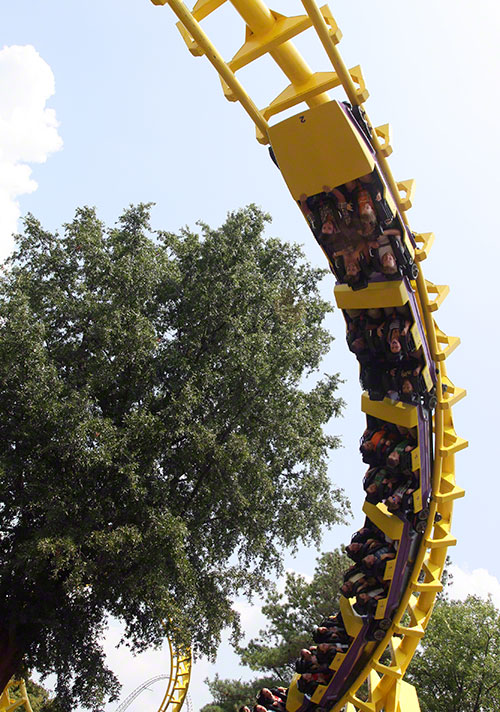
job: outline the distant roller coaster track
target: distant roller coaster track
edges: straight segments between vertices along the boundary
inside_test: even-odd
[[[315,707],[336,712],[344,708],[349,712],[415,712],[420,709],[415,689],[402,679],[429,621],[437,593],[442,590],[441,578],[448,548],[457,543],[451,532],[453,502],[465,493],[455,482],[455,454],[467,446],[467,441],[455,434],[451,408],[466,395],[464,389],[455,387],[447,375],[446,360],[461,340],[444,334],[433,317],[450,290],[447,286],[432,283],[424,279],[422,267],[434,240],[433,233],[413,233],[405,213],[411,208],[415,185],[413,180],[395,181],[387,160],[392,152],[389,124],[373,127],[363,104],[369,96],[360,66],[346,68],[337,48],[342,35],[327,4],[319,8],[314,0],[301,0],[306,14],[290,17],[273,12],[260,0],[198,0],[191,12],[180,0],[151,0],[156,6],[168,5],[178,18],[178,28],[192,55],[206,57],[220,75],[223,92],[228,101],[238,101],[254,122],[259,143],[272,146],[272,152],[295,201],[303,204],[303,199],[371,174],[381,187],[404,246],[406,265],[398,280],[369,279],[363,289],[351,289],[339,275],[338,264],[315,233],[338,280],[335,290],[337,306],[342,309],[348,325],[354,315],[376,309],[404,310],[411,315],[414,344],[425,360],[425,393],[420,402],[406,402],[392,398],[374,399],[371,391],[362,393],[361,407],[369,422],[392,424],[418,433],[411,469],[418,475],[419,488],[413,493],[412,514],[391,513],[383,502],[363,505],[364,514],[397,546],[397,556],[385,568],[386,593],[371,616],[359,616],[353,608],[354,599],[341,598],[341,613],[352,641],[346,653],[337,652],[330,666],[334,673],[328,684],[318,685],[311,697],[298,692],[296,675],[290,686],[287,701],[288,712],[307,712]],[[237,71],[269,54],[289,81],[279,95],[264,108],[259,110],[236,76]],[[203,20],[229,1],[245,25],[245,42],[229,61],[225,61],[200,25]],[[291,39],[313,27],[333,69],[313,73]],[[344,90],[348,104],[333,101],[328,92],[337,88]],[[302,112],[271,125],[272,118],[295,107]]]
[[[120,705],[114,712],[123,712],[140,696],[143,691],[148,690],[150,685],[160,680],[168,679],[168,675],[159,675],[147,680],[136,688]],[[192,707],[192,703],[188,694],[185,699],[187,712],[193,712]]]
[[[416,712],[420,709],[415,689],[402,679],[427,626],[437,593],[442,590],[441,579],[448,547],[457,543],[451,532],[453,502],[465,493],[455,482],[455,454],[467,446],[467,441],[455,434],[451,408],[466,395],[464,389],[455,387],[447,375],[446,360],[461,340],[444,334],[433,317],[450,290],[423,279],[422,265],[434,241],[433,233],[412,233],[405,213],[412,207],[414,180],[395,181],[387,160],[392,152],[389,124],[373,127],[363,104],[369,96],[360,66],[346,68],[337,48],[342,35],[327,4],[319,8],[314,0],[301,0],[306,14],[289,18],[270,10],[261,0],[198,0],[191,12],[180,0],[151,0],[155,6],[169,5],[178,18],[178,28],[192,55],[206,57],[220,75],[223,92],[228,101],[238,101],[254,122],[259,143],[270,146],[294,199],[319,194],[326,185],[334,187],[374,172],[402,235],[409,267],[398,280],[369,280],[364,289],[352,289],[340,279],[335,288],[336,301],[349,323],[353,313],[371,309],[406,309],[413,321],[412,332],[416,348],[421,347],[425,360],[427,398],[417,405],[389,399],[375,400],[365,391],[360,404],[368,419],[417,431],[418,446],[412,457],[412,468],[418,475],[420,485],[413,495],[413,518],[389,512],[384,503],[363,505],[364,514],[397,546],[397,557],[388,563],[383,576],[389,587],[372,616],[359,616],[353,608],[354,599],[341,598],[341,612],[352,641],[346,653],[337,653],[330,666],[334,674],[328,684],[318,686],[310,698],[299,692],[296,675],[290,686],[287,702],[288,712],[307,712],[317,706],[324,710],[354,712]],[[262,110],[257,107],[236,77],[236,71],[269,54],[289,80],[281,93]],[[230,61],[224,60],[199,24],[229,1],[245,24],[246,40]],[[191,655],[176,652],[170,643],[170,668],[168,687],[158,712],[179,712],[187,694],[191,670]],[[334,70],[313,72],[292,43],[293,38],[313,27]],[[7,712],[23,705],[32,712],[23,682],[19,684],[20,697],[11,697],[12,682],[0,698],[0,712]],[[274,116],[304,104],[309,108],[279,123],[269,124]],[[327,92],[338,88],[344,90],[349,106],[332,100]],[[331,157],[333,149],[338,166],[330,159],[327,173],[320,154]],[[339,278],[338,265],[322,244],[331,267]],[[340,151],[339,137],[345,140]]]

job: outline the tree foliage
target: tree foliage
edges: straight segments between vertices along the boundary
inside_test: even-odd
[[[491,600],[485,601],[475,596],[468,596],[464,602],[442,599],[437,601],[426,633],[413,659],[406,679],[417,687],[422,712],[497,712],[500,708],[500,611],[496,609]]]
[[[263,686],[288,686],[294,671],[294,662],[303,647],[310,647],[313,632],[323,618],[338,610],[339,589],[342,583],[342,575],[351,562],[340,549],[322,554],[318,559],[312,581],[294,572],[287,572],[284,593],[279,593],[275,588],[268,593],[262,611],[269,621],[267,627],[259,632],[259,637],[250,641],[246,646],[238,648],[242,663],[266,676],[249,681],[222,679],[218,676],[207,682],[214,701],[203,708],[201,712],[235,712],[241,705],[249,703]]]
[[[280,593],[275,589],[269,593],[262,611],[269,621],[268,626],[259,632],[259,637],[251,640],[246,646],[238,648],[242,662],[252,669],[273,674],[283,684],[287,684],[294,672],[294,662],[301,649],[311,644],[313,632],[323,618],[338,610],[340,589],[343,579],[343,573],[352,563],[342,551],[338,549],[332,552],[322,554],[318,559],[314,575],[311,581],[299,574],[288,572],[286,576],[284,593]]]
[[[319,540],[322,528],[340,520],[346,505],[341,493],[330,485],[326,470],[327,456],[338,440],[323,433],[322,426],[342,408],[335,394],[338,376],[330,375],[304,390],[304,377],[315,373],[331,342],[321,322],[330,308],[318,295],[320,272],[305,265],[299,248],[263,236],[266,217],[254,206],[232,213],[221,229],[150,234],[148,205],[126,210],[116,227],[107,230],[91,208],[80,209],[61,235],[49,233],[30,215],[0,281],[0,684],[22,663],[44,675],[56,672],[58,702],[67,709],[76,698],[84,705],[98,708],[106,694],[115,697],[119,685],[104,663],[100,642],[109,614],[125,622],[125,640],[136,651],[159,643],[168,632],[179,644],[192,643],[196,651],[213,654],[224,626],[238,624],[230,599],[238,592],[262,590],[270,571],[280,568],[282,547]]]

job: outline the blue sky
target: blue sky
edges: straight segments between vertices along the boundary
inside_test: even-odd
[[[147,0],[88,0],[79,3],[62,0],[20,0],[3,6],[0,63],[0,249],[3,257],[9,252],[17,213],[33,212],[49,230],[71,219],[77,205],[96,205],[101,219],[111,225],[130,202],[154,201],[153,226],[174,231],[199,219],[215,226],[223,222],[226,212],[254,201],[274,216],[268,233],[302,243],[309,260],[322,265],[322,257],[265,148],[255,142],[253,126],[241,108],[224,100],[217,75],[205,59],[191,57],[175,27],[175,18],[167,7],[155,7]],[[494,369],[500,343],[498,331],[497,209],[500,155],[497,126],[500,103],[498,95],[500,11],[495,0],[422,0],[418,3],[387,0],[383,3],[337,1],[329,3],[344,36],[339,48],[348,66],[361,64],[371,96],[365,106],[374,124],[392,123],[394,153],[390,160],[396,179],[416,178],[417,191],[409,219],[415,232],[435,231],[436,243],[423,267],[427,279],[451,286],[451,293],[437,314],[438,325],[448,334],[461,336],[462,344],[446,364],[453,383],[468,389],[468,397],[454,411],[457,433],[470,440],[470,448],[457,456],[457,482],[467,490],[467,498],[456,503],[453,531],[460,543],[451,553],[455,566],[457,596],[469,590],[492,594],[500,606],[500,562],[494,543],[497,531],[496,485],[498,466],[492,447],[496,437],[496,375]],[[324,369],[340,371],[346,380],[341,393],[349,404],[343,419],[331,424],[331,431],[343,436],[344,449],[331,454],[331,477],[351,495],[354,512],[360,512],[362,466],[356,450],[363,423],[356,366],[345,346],[340,313],[329,323],[337,338]],[[243,29],[231,7],[224,6],[203,25],[227,60],[243,42]],[[264,106],[285,86],[278,72],[265,62],[241,72],[241,80],[259,106]],[[158,653],[133,662],[121,651],[110,652],[127,694],[136,684],[163,671],[163,657]],[[192,693],[194,711],[210,700],[202,679],[216,670],[223,678],[247,675],[236,667],[236,659],[224,645],[215,667],[202,660],[195,665]],[[297,44],[315,71],[329,71],[327,57],[305,36]],[[286,565],[309,576],[313,571],[316,552],[304,549]],[[348,527],[325,533],[324,551],[345,541],[361,515]],[[257,633],[260,620],[258,608],[240,604],[250,635]],[[271,8],[288,15],[302,14],[299,0],[276,0]],[[324,296],[331,296],[333,280],[324,283]],[[138,699],[154,708],[154,695]]]

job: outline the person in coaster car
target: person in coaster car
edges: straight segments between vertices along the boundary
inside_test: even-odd
[[[346,598],[351,597],[361,590],[376,584],[376,579],[364,573],[360,565],[356,564],[345,572],[344,577],[344,582],[340,589],[341,592]],[[327,640],[322,640],[319,642],[330,642]]]
[[[344,194],[337,188],[332,189],[328,186],[323,186],[323,192],[308,197],[305,193],[301,194],[298,203],[312,230],[317,239],[321,238],[326,239],[331,236],[336,235],[340,232],[343,227],[349,226],[352,209],[351,205],[347,203]]]
[[[395,254],[391,243],[390,236],[394,237],[401,244],[401,232],[396,229],[388,229],[383,231],[382,235],[370,241],[370,248],[377,264],[376,268],[383,274],[387,276],[393,276],[399,273],[399,268]]]
[[[411,324],[410,319],[402,318],[395,311],[390,317],[377,327],[377,334],[380,339],[383,346],[388,355],[408,355],[407,338]]]
[[[372,504],[376,504],[385,500],[393,491],[397,485],[400,478],[396,477],[394,473],[388,472],[385,468],[379,467],[373,467],[368,469],[364,477],[363,483],[363,487],[366,493],[366,501]]]
[[[390,582],[384,582],[370,590],[360,592],[356,597],[356,602],[353,607],[356,612],[361,615],[373,615],[377,607],[378,601],[386,597]]]
[[[297,689],[306,696],[312,696],[317,687],[318,683],[314,680],[311,673],[303,673],[299,678],[297,682]]]
[[[318,669],[318,661],[315,655],[313,655],[312,651],[304,647],[300,652],[299,657],[295,661],[295,669],[297,673],[302,674],[308,672],[312,672],[315,668]]]
[[[360,450],[363,462],[372,466],[385,464],[387,451],[392,449],[399,438],[398,434],[391,428],[389,424],[384,424],[378,429],[374,429],[363,434],[360,446]]]
[[[376,331],[383,322],[378,318],[373,318],[368,313],[364,312],[351,318],[347,313],[346,318],[347,323],[346,336],[348,347],[356,356],[360,363],[368,363],[372,361],[374,356],[383,356],[384,350],[380,338]]]
[[[350,638],[346,631],[320,626],[313,632],[313,641],[318,644],[326,643],[336,645],[341,645],[349,643]]]
[[[371,173],[359,179],[347,182],[345,188],[351,196],[351,203],[356,206],[356,210],[361,226],[360,233],[365,237],[371,237],[379,228],[379,221],[375,207],[375,203],[370,190],[372,179]],[[381,191],[375,191],[375,202],[382,200]]]
[[[411,472],[411,476],[401,483],[387,499],[386,501],[386,505],[389,512],[394,513],[400,511],[405,514],[412,510],[413,502],[412,496],[419,484],[419,479],[417,474]]]
[[[409,357],[400,363],[400,365],[397,371],[396,379],[399,381],[399,388],[398,388],[400,400],[406,402],[413,404],[419,404],[422,393],[421,392],[423,387],[420,380],[420,374],[423,367],[422,359]]]
[[[271,689],[263,687],[257,697],[257,704],[264,706],[267,710],[277,712],[285,712],[286,708],[286,688],[275,688]]]
[[[323,185],[323,194],[329,197],[332,202],[335,202],[338,211],[340,215],[340,226],[341,230],[350,227],[351,225],[353,213],[353,208],[352,203],[348,201],[344,192],[346,187],[340,186],[333,188],[327,185]]]
[[[394,547],[391,545],[384,545],[374,550],[362,559],[361,563],[363,568],[372,575],[377,576],[382,576],[385,570],[386,562],[395,558],[396,554]]]
[[[365,242],[361,241],[362,242],[352,243],[338,249],[333,252],[333,260],[339,275],[339,278],[351,286],[366,279],[371,272],[369,251]]]
[[[303,673],[297,682],[297,689],[305,695],[310,697],[315,691],[318,685],[318,684],[327,685],[333,676],[333,671],[329,671],[324,673]]]
[[[331,199],[324,193],[309,197],[305,194],[301,195],[298,201],[300,207],[314,235],[318,240],[322,235],[329,236],[339,233],[338,219],[335,207]]]
[[[372,538],[363,543],[359,542],[351,542],[346,548],[346,553],[353,562],[361,564],[363,558],[371,552],[375,548],[386,544],[386,542]]]
[[[399,469],[403,471],[411,470],[411,452],[416,448],[416,443],[411,441],[408,439],[403,439],[393,447],[393,449],[387,454],[386,461],[387,466],[392,470]]]

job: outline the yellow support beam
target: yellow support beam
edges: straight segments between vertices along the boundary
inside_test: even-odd
[[[336,73],[340,78],[349,100],[354,105],[359,105],[366,101],[369,95],[360,70],[355,80],[347,69],[336,46],[337,43],[332,35],[324,18],[314,0],[302,0],[302,4],[311,18],[319,38],[332,64]]]
[[[383,156],[387,157],[391,155],[393,150],[391,145],[392,135],[391,126],[387,123],[374,129],[375,133],[378,138],[382,139],[383,143],[380,147],[380,151]]]
[[[298,105],[303,102],[309,103],[312,98],[329,90],[341,85],[340,80],[334,72],[318,72],[311,75],[306,81],[299,85],[289,84],[262,112],[265,119],[269,120],[272,116]]]
[[[0,696],[0,712],[14,712],[14,710],[19,710],[24,707],[25,712],[32,712],[32,710],[24,679],[16,680],[12,679],[4,690]]]
[[[263,143],[267,143],[268,124],[257,107],[245,91],[240,83],[202,29],[197,21],[189,11],[181,0],[168,0],[169,5],[179,19],[183,26],[202,50],[207,58],[231,90],[238,98],[243,107],[257,127],[259,140]],[[166,4],[161,0],[156,0],[155,4]]]
[[[179,712],[186,698],[190,681],[192,664],[191,650],[184,651],[175,649],[169,637],[168,641],[170,656],[170,672],[168,685],[163,699],[157,712]]]
[[[236,53],[228,64],[229,68],[234,72],[277,48],[284,43],[312,27],[312,19],[307,15],[287,17],[271,10],[271,14],[275,22],[259,33],[254,33],[247,25],[245,43]],[[339,38],[340,32],[332,16],[328,12],[328,5],[319,10],[330,26],[330,30],[334,36]]]
[[[422,261],[427,258],[434,242],[435,238],[434,233],[430,232],[428,233],[418,233],[414,235],[415,240],[417,244],[417,248],[415,256],[417,261]]]

